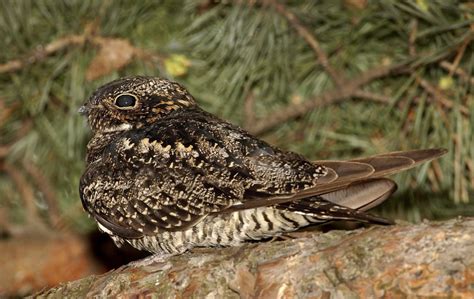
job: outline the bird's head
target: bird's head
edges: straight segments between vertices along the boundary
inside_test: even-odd
[[[106,132],[119,131],[142,127],[155,121],[177,110],[194,106],[196,105],[194,98],[179,84],[162,78],[138,76],[119,79],[102,86],[95,91],[87,101],[78,111],[82,114],[87,115],[88,121],[91,127],[94,132]]]

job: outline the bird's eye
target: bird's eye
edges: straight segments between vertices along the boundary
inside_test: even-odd
[[[131,108],[135,107],[137,101],[136,97],[130,94],[121,94],[115,98],[115,102],[113,103],[119,108]]]

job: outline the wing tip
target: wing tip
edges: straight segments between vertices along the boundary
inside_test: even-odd
[[[433,156],[436,157],[440,157],[444,155],[449,152],[448,149],[444,148],[434,148],[430,149],[427,150],[431,150],[433,152]]]
[[[432,160],[440,157],[444,155],[448,152],[448,150],[444,148],[428,148],[426,149],[420,149],[404,151],[394,152],[383,155],[381,156],[401,156],[413,159],[416,163]]]

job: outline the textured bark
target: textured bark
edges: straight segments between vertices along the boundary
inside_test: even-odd
[[[421,296],[474,298],[474,218],[460,218],[442,222],[428,222],[416,225],[397,225],[385,227],[376,226],[359,230],[305,233],[294,239],[244,245],[240,247],[196,251],[142,267],[125,266],[100,276],[94,276],[64,284],[39,294],[55,297],[83,297],[87,296],[156,297],[187,298],[191,296],[211,298],[319,298],[373,298],[377,297],[398,298]]]

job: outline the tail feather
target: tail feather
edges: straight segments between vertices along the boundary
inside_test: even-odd
[[[374,174],[371,175],[371,177],[380,177],[389,175],[397,173],[417,166],[425,162],[433,160],[442,156],[447,153],[446,149],[437,148],[439,149],[426,149],[420,150],[404,151],[392,152],[374,156],[365,158],[350,160],[352,161],[362,163],[366,163],[376,167],[381,164],[388,163],[378,171],[376,170]],[[409,159],[414,162],[408,164],[408,160],[405,166],[396,167],[396,165],[393,165],[396,159]],[[392,165],[392,168],[387,166]]]
[[[294,196],[301,198],[308,196],[309,194],[316,195],[324,194],[346,188],[353,182],[367,179],[380,178],[400,172],[414,167],[420,164],[437,158],[448,152],[444,149],[427,149],[425,150],[417,150],[401,152],[393,152],[374,156],[366,158],[357,159],[348,161],[315,161],[314,163],[322,165],[336,172],[337,178],[330,181],[321,183],[312,188],[307,189],[298,193]],[[365,172],[358,176],[354,176],[353,173],[347,174],[344,172],[338,172],[333,169],[346,169],[339,165],[355,162],[360,163],[368,167],[372,167],[374,171],[368,175]]]
[[[396,185],[392,180],[383,177],[412,168],[422,163],[438,158],[446,153],[446,149],[425,149],[387,153],[374,156],[346,161],[314,161],[314,163],[325,166],[329,174],[319,179],[315,187],[309,188],[293,194],[276,196],[243,202],[229,207],[225,212],[232,212],[245,209],[276,205],[282,208],[297,211],[297,207],[311,209],[316,212],[321,210],[316,210],[315,206],[311,207],[311,201],[315,200],[330,203],[335,206],[344,206],[348,216],[352,211],[361,210],[354,214],[355,220],[361,220],[365,217],[374,217],[374,222],[383,223],[388,221],[381,218],[363,212],[378,205],[388,198],[396,189]],[[364,217],[362,214],[371,215]]]
[[[351,184],[346,188],[325,194],[321,195],[321,198],[330,202],[350,208],[365,211],[380,204],[396,191],[397,187],[396,183],[389,179],[382,178],[380,179],[372,179],[364,181],[355,182]]]

